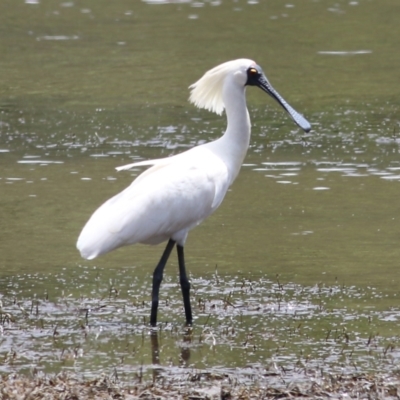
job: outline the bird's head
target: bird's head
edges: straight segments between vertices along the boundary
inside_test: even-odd
[[[311,130],[311,126],[307,120],[287,103],[271,85],[260,67],[253,61],[249,59],[236,59],[238,60],[229,61],[215,67],[207,72],[196,82],[190,86],[191,92],[189,100],[198,107],[206,109],[221,115],[225,107],[222,96],[224,83],[227,77],[232,77],[239,85],[246,86],[257,86],[274,98],[289,114],[298,126],[307,132]]]
[[[223,85],[227,77],[233,77],[235,81],[244,86],[246,85],[247,77],[247,71],[252,65],[256,65],[254,61],[246,59],[239,59],[237,60],[229,61],[219,65],[208,71],[196,82],[190,86],[191,92],[189,100],[198,107],[203,108],[221,115],[225,107],[222,97],[223,89]]]

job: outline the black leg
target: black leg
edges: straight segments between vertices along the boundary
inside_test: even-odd
[[[152,302],[150,322],[151,326],[155,327],[157,322],[157,314],[159,299],[159,291],[160,287],[163,277],[163,272],[168,259],[171,252],[176,242],[170,239],[157,266],[154,271],[153,276],[152,298]]]
[[[190,325],[192,324],[192,314],[190,302],[190,283],[187,277],[186,273],[184,257],[184,251],[183,246],[177,245],[178,260],[179,266],[180,282],[183,298],[186,320],[187,324]]]

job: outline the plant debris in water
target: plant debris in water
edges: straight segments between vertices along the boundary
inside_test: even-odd
[[[36,282],[33,289],[20,283],[28,277],[21,276],[3,278],[2,285],[4,289],[1,299],[0,398],[55,398],[74,399],[85,398],[180,399],[246,399],[302,397],[363,397],[370,393],[374,397],[396,397],[399,383],[398,368],[400,358],[398,328],[399,310],[381,302],[385,296],[372,288],[359,288],[352,286],[319,284],[311,287],[292,283],[281,284],[279,276],[269,280],[263,277],[253,281],[238,276],[232,277],[215,275],[192,279],[195,320],[193,328],[183,327],[183,309],[178,282],[165,276],[160,307],[160,321],[156,331],[148,327],[150,284],[126,279],[127,271],[120,269],[112,281],[105,285],[97,269],[81,269],[76,277],[60,275],[29,277]],[[50,282],[56,294],[46,292]]]
[[[100,399],[118,399],[137,400],[141,399],[156,400],[168,399],[185,400],[234,400],[312,398],[348,399],[352,398],[367,399],[399,399],[400,377],[397,375],[373,375],[362,374],[318,376],[309,376],[308,381],[301,384],[288,382],[286,387],[275,387],[268,384],[268,377],[260,376],[258,382],[245,386],[236,383],[235,376],[193,373],[188,375],[185,381],[163,379],[146,382],[138,382],[127,384],[120,384],[115,379],[105,376],[88,380],[83,380],[65,372],[57,375],[47,376],[40,374],[30,377],[13,374],[0,377],[0,393],[2,400],[23,399]]]

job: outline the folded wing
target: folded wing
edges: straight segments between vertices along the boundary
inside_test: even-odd
[[[229,186],[227,169],[225,164],[211,152],[204,148],[196,151],[184,153],[185,157],[175,156],[167,159],[153,160],[153,166],[144,172],[135,179],[129,187],[104,203],[100,208],[96,210],[83,229],[78,239],[77,246],[84,258],[91,259],[122,246],[136,243],[157,244],[171,238],[183,245],[189,230],[197,225],[214,211],[221,203]],[[204,157],[208,158],[205,163]]]

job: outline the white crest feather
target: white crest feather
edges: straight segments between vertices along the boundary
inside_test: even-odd
[[[221,115],[225,107],[222,98],[222,92],[224,80],[229,73],[236,72],[241,67],[249,68],[255,62],[247,59],[239,59],[237,60],[229,61],[215,67],[204,74],[203,77],[189,87],[191,90],[189,101],[198,107],[203,108]]]

